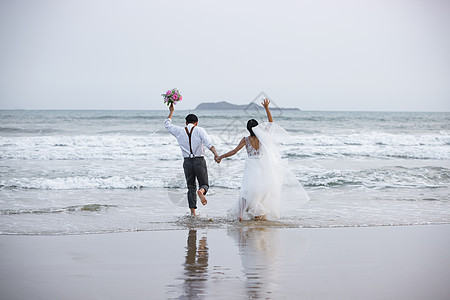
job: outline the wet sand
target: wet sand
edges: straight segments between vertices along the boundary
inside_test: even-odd
[[[226,229],[198,229],[67,236],[0,236],[0,299],[249,299],[450,299],[450,225],[317,229],[260,227],[256,221],[245,224],[230,226]]]

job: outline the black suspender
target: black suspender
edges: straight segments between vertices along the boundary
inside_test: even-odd
[[[190,133],[187,128],[186,126],[185,129],[185,130],[189,138],[189,142],[190,152],[191,156],[189,157],[195,157],[192,150],[191,139],[192,134],[193,130],[196,127],[194,126],[193,126],[190,131]]]

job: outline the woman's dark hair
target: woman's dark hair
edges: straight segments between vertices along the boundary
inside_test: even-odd
[[[255,136],[254,132],[253,132],[252,128],[258,125],[258,123],[255,119],[251,119],[249,120],[248,120],[247,124],[247,128],[250,133],[251,136]]]
[[[198,122],[198,117],[194,114],[190,114],[188,115],[187,115],[185,119],[188,124],[190,123],[194,123]]]

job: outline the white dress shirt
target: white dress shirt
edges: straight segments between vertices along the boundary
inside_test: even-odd
[[[212,142],[210,138],[202,127],[196,126],[192,131],[191,142],[192,149],[194,156],[204,156],[204,151],[203,144],[209,149],[213,146]],[[189,138],[184,127],[177,126],[172,124],[172,120],[169,118],[164,121],[165,129],[177,138],[180,147],[182,152],[183,157],[190,157]],[[187,126],[189,133],[194,125],[190,123]]]

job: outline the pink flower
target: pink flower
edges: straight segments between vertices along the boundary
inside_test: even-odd
[[[168,105],[174,103],[172,104],[176,104],[177,102],[182,100],[182,96],[179,91],[175,88],[174,89],[168,90],[163,94],[162,95],[164,99],[164,103],[165,103]]]

